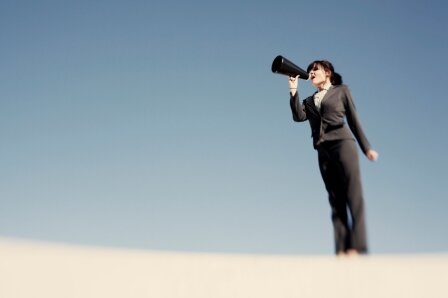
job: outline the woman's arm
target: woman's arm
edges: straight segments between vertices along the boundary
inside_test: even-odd
[[[306,112],[305,111],[305,107],[300,101],[299,95],[297,90],[298,88],[298,84],[299,76],[295,76],[297,77],[289,77],[288,81],[290,93],[290,103],[293,119],[294,121],[298,122],[302,122],[307,120]]]
[[[294,121],[298,122],[302,122],[307,120],[307,118],[304,104],[301,103],[297,92],[293,97],[292,93],[290,99],[290,103],[293,119]]]
[[[351,130],[362,150],[369,160],[374,161],[378,159],[378,153],[372,149],[370,144],[363,130],[358,116],[356,110],[350,90],[344,86],[345,103],[346,116],[348,124]]]

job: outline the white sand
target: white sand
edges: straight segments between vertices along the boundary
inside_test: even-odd
[[[448,254],[396,256],[371,256],[352,259],[343,259],[332,256],[273,256],[218,254],[176,253],[70,246],[32,242],[27,242],[0,238],[0,298],[116,298],[137,298],[141,297],[160,298],[175,298],[179,297],[198,298],[254,298],[323,297],[327,298],[348,297],[369,297],[380,298],[385,297],[404,298],[420,297],[431,298],[448,298]]]

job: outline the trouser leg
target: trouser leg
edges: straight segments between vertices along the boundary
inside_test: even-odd
[[[319,150],[319,162],[321,174],[325,184],[329,197],[329,202],[331,206],[335,240],[335,248],[337,253],[351,249],[355,249],[362,253],[367,253],[367,248],[365,218],[364,205],[361,183],[358,157],[355,142],[351,140],[345,140],[328,143]],[[347,208],[350,213],[350,219],[348,215]]]
[[[350,249],[354,249],[361,253],[366,253],[368,249],[367,247],[366,224],[365,211],[362,187],[358,154],[355,142],[350,140],[341,141],[339,153],[339,162],[341,169],[341,173],[345,181],[344,185],[346,186],[346,198],[347,204],[351,217]]]
[[[328,193],[328,197],[331,209],[331,217],[334,233],[335,253],[345,252],[350,245],[350,235],[348,218],[346,202],[344,198],[342,186],[342,180],[338,179],[340,178],[336,164],[331,159],[329,152],[321,150],[323,151],[319,151],[319,164],[321,175]]]

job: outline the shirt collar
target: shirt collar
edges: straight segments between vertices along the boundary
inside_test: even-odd
[[[318,92],[324,91],[328,91],[333,85],[330,83],[326,85],[325,85],[323,89],[322,90],[318,90]]]

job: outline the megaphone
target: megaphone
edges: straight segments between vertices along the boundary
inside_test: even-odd
[[[298,75],[300,79],[308,80],[309,76],[307,72],[284,57],[280,55],[279,54],[273,61],[271,69],[273,73],[276,73],[294,77]]]

